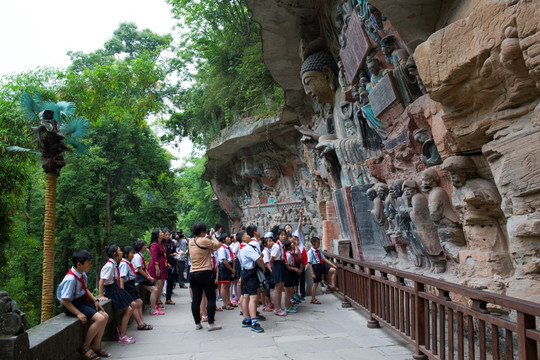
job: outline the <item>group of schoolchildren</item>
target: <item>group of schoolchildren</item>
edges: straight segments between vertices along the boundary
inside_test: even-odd
[[[163,280],[167,274],[167,268],[161,268],[161,263],[156,254],[152,253],[150,258],[151,266],[147,267],[144,252],[148,251],[146,241],[138,240],[131,246],[126,246],[122,249],[116,245],[107,246],[105,249],[108,259],[101,269],[98,287],[99,296],[95,297],[87,288],[87,273],[92,265],[92,255],[86,250],[77,250],[72,257],[73,266],[67,273],[57,289],[57,297],[65,314],[78,317],[83,324],[92,320],[79,352],[87,359],[97,360],[101,357],[108,357],[112,355],[101,348],[101,340],[109,317],[99,302],[110,300],[114,311],[124,311],[120,323],[117,329],[119,343],[132,344],[136,342],[134,338],[126,334],[129,321],[132,315],[137,325],[137,330],[152,330],[153,326],[143,322],[143,304],[136,286],[137,282],[149,291],[151,307],[149,311],[150,315],[164,315],[164,306],[160,299],[163,286]],[[165,243],[160,241],[164,233],[157,228],[152,234],[151,242],[154,252],[166,256],[166,250]]]
[[[316,297],[317,285],[321,282],[323,274],[329,274],[330,289],[335,290],[335,265],[326,259],[319,249],[320,239],[313,237],[311,241],[311,249],[306,253],[301,231],[302,208],[298,229],[294,233],[291,225],[287,225],[283,228],[275,227],[262,237],[256,225],[251,225],[235,234],[223,234],[218,231],[213,236],[223,244],[213,255],[220,295],[223,301],[223,309],[230,310],[241,304],[243,318],[242,327],[251,327],[252,331],[259,333],[264,331],[258,322],[266,318],[256,310],[260,304],[262,312],[271,312],[278,317],[298,312],[298,304],[305,300],[305,272],[308,265],[313,279],[310,304],[321,304]],[[264,277],[257,274],[259,268],[264,273]]]
[[[330,289],[335,289],[335,265],[326,259],[319,249],[320,240],[314,236],[311,240],[311,249],[306,253],[302,237],[301,219],[297,230],[293,232],[292,225],[287,225],[282,229],[275,227],[262,237],[256,225],[251,225],[234,234],[221,233],[221,229],[207,236],[221,243],[217,250],[212,252],[210,259],[218,294],[223,302],[223,307],[216,310],[232,310],[241,305],[242,327],[250,327],[252,331],[259,333],[264,331],[258,322],[266,319],[257,309],[260,305],[263,312],[272,312],[277,316],[285,316],[290,313],[296,313],[298,304],[305,300],[305,270],[309,267],[313,280],[310,304],[321,304],[315,295],[323,274],[329,274]],[[136,320],[138,330],[152,330],[153,326],[143,322],[143,303],[134,284],[138,283],[150,292],[150,315],[164,315],[161,299],[164,282],[167,278],[167,246],[161,241],[164,236],[162,230],[153,230],[151,242],[151,265],[147,267],[144,252],[148,251],[146,241],[140,240],[121,249],[116,245],[106,246],[107,261],[101,269],[99,283],[99,297],[95,297],[87,288],[87,273],[92,265],[92,256],[87,250],[77,250],[72,257],[73,265],[58,287],[57,296],[66,315],[78,317],[82,323],[91,322],[80,350],[85,358],[94,360],[112,355],[101,348],[101,340],[109,317],[99,303],[110,299],[115,311],[124,311],[117,330],[119,343],[134,344],[136,339],[126,334],[131,315]],[[197,305],[194,314],[197,330],[202,328],[201,321],[208,321],[205,306]],[[222,327],[212,322],[207,330],[216,330]],[[208,296],[203,300],[207,305]]]

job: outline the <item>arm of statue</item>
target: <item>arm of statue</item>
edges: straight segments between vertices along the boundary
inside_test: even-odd
[[[304,135],[309,137],[316,141],[318,141],[319,137],[319,134],[318,134],[314,131],[310,129],[306,126],[302,126],[294,125],[294,128],[298,131]]]

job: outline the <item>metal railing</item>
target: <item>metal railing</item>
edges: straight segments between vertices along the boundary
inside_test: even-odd
[[[540,333],[537,329],[537,319],[540,315],[540,304],[520,299],[487,292],[387,267],[377,264],[352,259],[325,252],[325,256],[337,265],[337,281],[338,293],[354,306],[364,311],[369,316],[368,327],[373,328],[383,325],[399,335],[415,347],[414,359],[440,359],[444,360],[485,359],[513,359],[526,360],[539,359],[537,345],[540,340]]]

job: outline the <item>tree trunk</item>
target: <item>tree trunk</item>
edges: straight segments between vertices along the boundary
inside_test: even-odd
[[[53,173],[46,173],[46,184],[45,203],[44,226],[43,257],[43,273],[42,290],[41,313],[41,323],[51,318],[53,314],[54,284],[54,257],[55,235],[56,200],[56,195],[57,175]]]
[[[107,175],[106,194],[106,225],[105,246],[110,245],[110,238],[112,222],[111,201],[111,177]]]

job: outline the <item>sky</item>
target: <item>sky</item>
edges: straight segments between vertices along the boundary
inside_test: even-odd
[[[172,29],[176,22],[173,18],[168,4],[163,0],[94,0],[90,1],[70,0],[0,0],[0,76],[27,71],[40,67],[52,67],[63,68],[68,66],[71,62],[66,52],[71,51],[90,52],[102,47],[105,42],[112,37],[113,31],[123,22],[135,22],[139,29],[147,28],[159,34],[172,33],[174,37],[177,31]],[[179,152],[168,147],[166,148],[178,157],[188,156],[192,147],[186,138]],[[175,161],[173,166],[179,166],[182,161]]]

